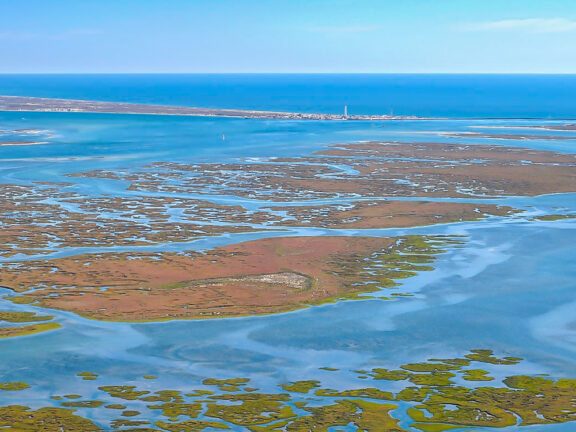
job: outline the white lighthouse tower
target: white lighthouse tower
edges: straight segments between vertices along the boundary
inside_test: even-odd
[[[345,105],[344,108],[344,115],[345,119],[348,119],[348,105]]]

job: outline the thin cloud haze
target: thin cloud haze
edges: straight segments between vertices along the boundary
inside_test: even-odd
[[[36,0],[0,1],[0,72],[47,73],[140,73],[258,73],[348,73],[576,73],[576,58],[573,54],[576,43],[576,0],[453,0],[435,1],[413,0],[363,0],[271,1],[253,0],[171,0],[164,2],[149,0],[71,2],[67,0],[40,2]]]
[[[59,40],[72,39],[80,37],[88,37],[103,34],[102,30],[90,29],[73,29],[55,33],[25,32],[0,32],[0,39],[20,41],[35,40]]]
[[[380,26],[368,25],[362,26],[325,26],[313,27],[306,29],[311,32],[328,33],[334,33],[338,34],[343,33],[361,33],[374,31],[380,29]]]
[[[576,20],[571,20],[563,18],[542,19],[538,18],[531,18],[529,19],[515,19],[476,23],[470,23],[462,26],[462,30],[473,31],[506,31],[510,30],[519,31],[523,31],[535,33],[555,33],[576,31]]]

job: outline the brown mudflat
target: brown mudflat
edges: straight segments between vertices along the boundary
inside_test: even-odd
[[[311,205],[262,207],[252,212],[238,205],[218,204],[205,200],[165,197],[134,196],[130,197],[86,196],[66,191],[71,184],[42,184],[31,186],[5,184],[0,186],[0,256],[9,257],[17,254],[36,255],[49,254],[54,247],[93,247],[138,246],[174,242],[183,242],[224,234],[283,229],[287,227],[359,228],[394,228],[476,220],[490,215],[506,216],[514,210],[492,204],[425,202],[400,201],[396,200],[362,201],[344,205],[331,204],[320,206]],[[180,221],[170,220],[170,212],[180,213]]]
[[[116,179],[131,182],[129,190],[142,191],[212,194],[222,193],[255,199],[282,201],[334,198],[371,197],[429,197],[484,198],[498,196],[529,196],[565,192],[576,192],[576,156],[546,151],[541,151],[494,145],[471,145],[448,143],[365,142],[339,145],[307,157],[275,159],[266,163],[192,164],[170,163],[156,163],[142,170],[121,172],[100,170],[76,174],[76,176]],[[357,172],[338,170],[337,165],[346,165]]]
[[[295,226],[299,227],[308,226],[338,229],[370,229],[393,228],[420,226],[435,224],[478,220],[488,216],[507,216],[515,212],[511,207],[488,204],[418,201],[407,201],[392,200],[388,201],[366,201],[345,205],[301,206],[270,207],[274,211],[282,211],[289,217],[280,224],[287,226]]]
[[[376,290],[370,282],[377,283],[379,287],[392,286],[391,278],[412,276],[414,272],[405,272],[395,269],[410,258],[397,253],[416,254],[418,262],[431,262],[438,251],[435,247],[436,240],[419,237],[382,238],[368,237],[287,237],[257,240],[218,248],[202,253],[175,254],[171,253],[134,253],[83,255],[49,261],[30,261],[19,263],[1,273],[0,284],[20,292],[35,290],[16,298],[16,302],[36,302],[39,306],[68,310],[87,317],[104,320],[124,320],[129,321],[236,316],[284,312],[331,299]],[[370,266],[393,258],[392,267]],[[410,263],[410,271],[419,268]]]
[[[458,138],[479,138],[499,140],[515,140],[519,141],[532,140],[550,140],[554,141],[559,140],[576,140],[576,136],[564,135],[566,136],[550,135],[520,134],[488,134],[473,132],[467,132],[463,133],[440,133],[443,136]],[[554,130],[570,130],[568,129],[551,129]],[[539,128],[543,130],[548,130],[543,128]]]
[[[576,131],[576,124],[572,123],[567,123],[565,124],[555,124],[535,125],[513,126],[475,126],[475,128],[484,129],[529,129],[540,130],[563,131]]]

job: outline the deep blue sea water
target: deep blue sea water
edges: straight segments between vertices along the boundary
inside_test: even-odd
[[[115,75],[0,75],[0,94],[26,96],[49,97],[223,108],[234,108],[310,112],[341,113],[347,103],[350,114],[389,114],[443,117],[576,118],[576,75],[401,75],[343,74],[287,75],[277,74],[193,75],[175,75],[119,74]]]
[[[513,369],[514,373],[548,373],[555,377],[576,377],[576,221],[534,222],[531,216],[553,213],[576,213],[576,194],[558,194],[539,197],[510,197],[498,201],[527,211],[517,217],[404,229],[374,230],[345,230],[295,229],[282,233],[255,233],[207,238],[197,242],[153,245],[146,250],[173,250],[202,249],[270,235],[351,235],[452,234],[468,236],[466,245],[441,256],[436,269],[405,281],[405,290],[416,295],[404,301],[386,302],[375,300],[336,303],[280,315],[234,319],[136,324],[89,321],[67,312],[51,311],[64,329],[28,337],[0,340],[0,381],[28,381],[33,387],[25,392],[0,392],[0,405],[22,403],[35,407],[54,404],[50,395],[76,393],[101,397],[94,383],[79,381],[73,376],[84,369],[102,375],[96,385],[128,383],[152,389],[190,389],[206,377],[250,377],[263,391],[272,391],[279,382],[316,378],[329,388],[365,387],[350,370],[385,364],[389,367],[433,357],[459,356],[475,348],[493,348],[498,354],[519,356],[528,360]],[[518,126],[549,123],[576,116],[576,76],[370,75],[214,75],[0,76],[0,94],[215,107],[337,112],[347,103],[351,112],[408,114],[452,118],[438,121],[346,122],[282,121],[69,113],[0,113],[0,130],[39,129],[48,131],[46,146],[0,147],[0,182],[31,185],[33,181],[74,181],[71,190],[90,196],[134,196],[125,183],[110,180],[63,177],[70,173],[95,169],[137,168],[155,161],[198,162],[304,155],[330,144],[374,139],[400,141],[484,143],[576,153],[576,140],[548,140],[547,135],[576,136],[576,132],[529,131],[543,139],[495,141],[478,138],[447,138],[441,132],[468,132],[478,125]],[[52,257],[115,250],[119,248],[55,249]],[[263,204],[251,200],[224,196],[211,198],[253,209]],[[530,432],[575,430],[573,424],[519,428]],[[112,414],[102,410],[81,410],[82,414],[103,422]],[[14,305],[0,298],[0,309],[37,310],[34,306]],[[339,374],[317,370],[323,365],[341,369]],[[152,383],[141,379],[146,373],[161,377]],[[468,117],[509,118],[504,120],[475,120]],[[23,139],[6,132],[1,139]],[[514,120],[532,116],[539,120]]]

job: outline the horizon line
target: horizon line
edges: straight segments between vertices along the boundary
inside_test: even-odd
[[[520,75],[543,76],[569,76],[576,75],[576,72],[0,72],[0,76],[13,75]]]

